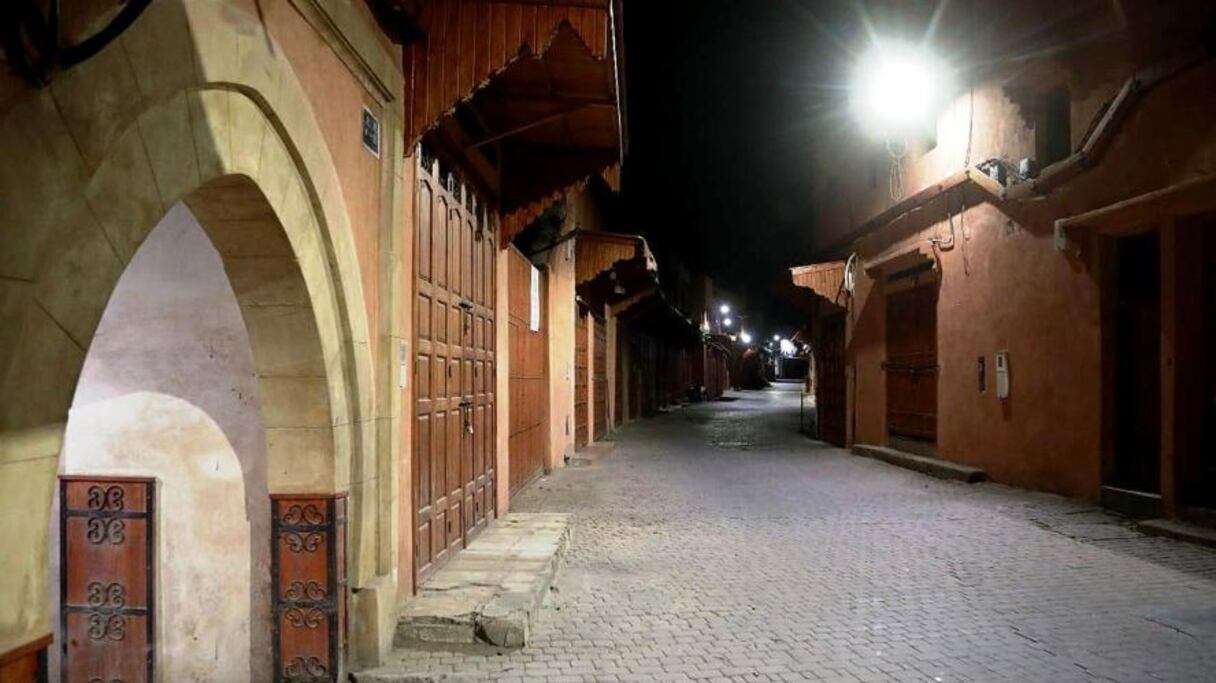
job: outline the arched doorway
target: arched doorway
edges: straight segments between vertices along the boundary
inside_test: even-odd
[[[60,467],[58,543],[49,545],[58,604],[55,667],[67,669],[70,680],[265,680],[273,672],[298,671],[324,677],[341,670],[345,609],[343,513],[334,514],[334,443],[327,366],[311,296],[287,232],[258,186],[246,175],[226,175],[209,181],[175,204],[140,246],[119,280],[89,346],[66,429]],[[108,525],[122,522],[116,535]]]
[[[220,257],[191,211],[180,202],[166,214],[129,263],[112,295],[88,351],[68,419],[59,471],[66,485],[84,485],[116,476],[151,479],[156,503],[151,525],[153,609],[126,627],[128,638],[143,637],[134,624],[151,618],[152,645],[162,680],[269,680],[271,676],[270,511],[263,423],[253,356],[239,306]],[[83,611],[62,611],[61,591],[82,581],[66,572],[60,534],[61,501],[58,497],[52,512],[51,600],[63,617],[56,623],[55,641],[67,647],[52,649],[51,677],[57,681],[64,649],[76,660],[125,653],[130,649],[76,637],[91,615]],[[147,602],[133,599],[138,588],[112,568],[84,566],[85,586],[111,586],[111,595],[68,595],[68,603],[137,607]],[[98,674],[97,662],[73,661],[74,670]],[[137,651],[133,661],[110,664],[147,670]]]
[[[305,94],[282,53],[260,28],[256,14],[230,11],[218,2],[155,2],[122,37],[42,91],[33,92],[0,115],[0,146],[22,162],[0,169],[0,322],[0,527],[0,651],[44,643],[59,615],[49,599],[48,568],[55,552],[48,527],[70,406],[99,321],[122,273],[158,222],[181,201],[192,212],[220,257],[247,332],[259,393],[272,526],[284,534],[311,533],[317,524],[333,526],[329,538],[345,540],[343,494],[352,492],[351,553],[341,562],[341,550],[322,542],[324,560],[317,576],[335,613],[347,607],[340,572],[349,566],[362,603],[393,604],[379,598],[392,567],[377,541],[391,517],[374,504],[382,490],[372,415],[372,373],[368,322],[351,225],[331,157]],[[343,637],[329,623],[312,641],[320,655],[281,646],[275,672],[294,669],[331,678]],[[377,612],[359,623],[364,643],[377,643],[386,618]],[[111,109],[96,109],[96,84],[107,84]],[[148,51],[137,59],[123,55],[124,43]],[[284,601],[295,584],[287,579],[275,600]],[[271,543],[272,552],[286,552],[284,543]]]

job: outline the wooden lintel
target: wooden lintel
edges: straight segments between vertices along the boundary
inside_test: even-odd
[[[1216,175],[1205,175],[1155,190],[1080,214],[1057,221],[1057,229],[1088,227],[1100,229],[1104,232],[1117,231],[1165,216],[1200,212],[1216,207],[1212,193],[1216,187]],[[1162,202],[1169,202],[1169,210],[1162,210]]]

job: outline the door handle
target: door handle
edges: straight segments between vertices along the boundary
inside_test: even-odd
[[[464,424],[464,428],[467,433],[471,435],[474,433],[474,428],[472,418],[472,413],[473,401],[469,399],[465,399],[460,402],[459,406]]]
[[[458,307],[462,309],[466,315],[463,318],[463,333],[468,333],[471,328],[471,323],[473,316],[473,310],[474,306],[472,302],[467,300],[463,300],[459,302]]]

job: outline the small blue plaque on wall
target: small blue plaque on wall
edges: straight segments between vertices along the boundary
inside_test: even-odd
[[[362,114],[362,140],[364,147],[379,159],[380,153],[380,122],[368,108],[364,107]]]

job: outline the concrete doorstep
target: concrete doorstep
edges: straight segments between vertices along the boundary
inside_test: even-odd
[[[890,464],[909,469],[941,479],[955,480],[970,483],[985,481],[987,477],[986,472],[982,469],[929,457],[912,454],[886,447],[861,444],[856,444],[851,448],[854,454],[877,459]]]
[[[1152,519],[1137,523],[1137,529],[1143,533],[1160,536],[1216,548],[1216,529],[1198,525],[1179,520],[1163,519]]]
[[[588,445],[576,451],[571,460],[581,460],[590,463],[612,454],[616,446],[615,442],[607,441],[600,441]]]
[[[570,542],[570,515],[551,513],[510,513],[494,522],[468,546],[427,579],[414,598],[406,604],[398,621],[394,642],[395,648],[458,649],[480,646],[519,648],[528,644],[530,629],[546,598]],[[360,683],[396,683],[404,681],[427,680],[393,666],[391,662],[382,667],[357,673],[353,677]]]

